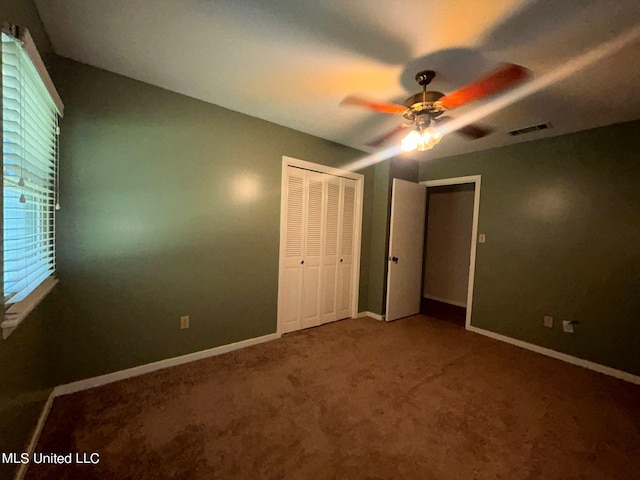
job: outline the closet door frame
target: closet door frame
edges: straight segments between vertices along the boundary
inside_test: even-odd
[[[277,333],[283,333],[282,327],[283,315],[281,308],[282,303],[281,295],[285,295],[283,284],[283,277],[285,257],[286,227],[287,183],[287,167],[294,167],[330,175],[352,179],[356,181],[356,200],[354,225],[354,241],[351,296],[350,316],[355,319],[358,315],[359,286],[360,270],[363,203],[364,175],[328,166],[305,161],[286,156],[282,156],[281,185],[280,230],[279,261],[278,292]]]

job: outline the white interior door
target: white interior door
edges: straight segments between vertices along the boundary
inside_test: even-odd
[[[419,313],[421,299],[422,273],[426,200],[426,186],[398,179],[393,179],[390,227],[386,311],[385,321],[390,321]]]

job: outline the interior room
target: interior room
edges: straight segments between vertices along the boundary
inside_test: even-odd
[[[112,478],[423,478],[427,479],[492,478],[637,478],[640,449],[640,77],[640,4],[634,0],[371,1],[251,0],[3,0],[0,9],[2,28],[3,258],[5,312],[0,343],[0,477],[9,479]]]
[[[474,197],[475,183],[458,184],[438,186],[427,189],[427,196],[422,299],[420,312],[425,315],[451,322],[463,326],[465,325],[469,278],[469,271],[473,225]]]

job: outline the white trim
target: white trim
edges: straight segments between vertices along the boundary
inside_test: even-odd
[[[469,325],[466,330],[500,341],[507,343],[550,357],[575,365],[585,368],[626,381],[632,383],[640,385],[640,377],[624,371],[605,366],[600,364],[576,357],[550,349],[516,339],[490,331]]]
[[[351,317],[355,317],[358,313],[359,295],[360,268],[361,258],[362,230],[364,203],[364,175],[360,174],[353,174],[357,176],[356,181],[356,196],[355,215],[354,247],[352,261],[352,282],[351,305]]]
[[[288,166],[295,167],[354,180],[356,184],[356,193],[354,246],[352,268],[352,284],[350,318],[356,318],[358,314],[361,249],[362,226],[363,218],[364,175],[350,171],[297,159],[292,157],[282,156],[281,185],[280,228],[278,282],[278,295],[277,332],[281,334],[286,332],[282,330],[280,305],[281,307],[280,295],[283,290],[282,282],[285,247],[285,225],[286,221],[285,214],[287,200],[286,196],[287,186],[286,182]]]
[[[279,238],[278,278],[277,303],[277,324],[276,331],[281,334],[286,333],[283,328],[281,318],[283,314],[282,311],[280,295],[284,288],[283,283],[283,269],[285,246],[285,237],[286,219],[287,197],[284,192],[287,192],[287,174],[285,156],[282,160],[281,181],[281,196],[280,215]]]
[[[217,347],[159,361],[111,373],[74,382],[56,387],[54,391],[56,397],[65,395],[100,386],[121,380],[130,378],[163,369],[230,352],[236,350],[278,339],[282,336],[277,333],[271,334]]]
[[[426,180],[421,182],[420,183],[429,187],[443,186],[456,185],[470,183],[476,183],[481,177],[481,175],[470,175],[472,176],[467,176],[450,178],[430,180]]]
[[[466,310],[465,329],[471,329],[472,306],[473,300],[473,293],[475,276],[476,250],[478,231],[480,201],[481,179],[481,175],[468,176],[424,181],[420,183],[426,186],[428,191],[428,187],[455,185],[469,183],[474,183],[474,205],[472,225],[471,250],[470,253],[468,289]]]
[[[59,281],[53,277],[48,277],[38,286],[22,301],[12,304],[5,312],[4,319],[0,325],[2,329],[2,338],[6,340],[9,336],[17,327],[29,314],[46,296]]]
[[[368,311],[358,312],[357,318],[369,317],[375,319],[375,320],[384,321],[386,315],[382,315],[378,314]]]
[[[54,399],[56,396],[56,386],[50,393],[40,415],[26,452],[29,456],[31,458],[35,450],[35,448],[42,432],[43,428],[52,406]],[[22,480],[26,474],[29,463],[25,464],[20,464],[18,469],[14,478],[16,480]]]
[[[287,166],[291,166],[327,174],[349,178],[357,181],[363,179],[364,175],[350,171],[315,163],[301,160],[292,157],[284,156],[282,158],[283,173],[285,171]]]
[[[425,298],[443,303],[461,307],[466,308],[466,303],[453,300],[446,299],[444,298],[431,295],[427,295],[423,294],[422,297]]]

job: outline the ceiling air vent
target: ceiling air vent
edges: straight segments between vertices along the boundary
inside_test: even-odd
[[[547,129],[552,127],[551,123],[547,122],[542,124],[527,127],[510,131],[508,133],[513,136],[529,133],[536,131],[543,130]]]

